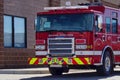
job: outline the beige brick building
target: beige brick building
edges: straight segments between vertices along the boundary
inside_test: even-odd
[[[34,57],[35,55],[34,47],[35,43],[35,37],[34,22],[36,17],[36,13],[42,11],[43,11],[43,7],[48,6],[56,6],[65,5],[65,2],[67,1],[71,1],[72,5],[76,5],[79,3],[88,3],[93,1],[94,0],[0,0],[0,68],[6,68],[23,67],[29,67],[29,64],[28,66],[27,62],[28,57]],[[103,4],[118,8],[118,7],[120,4],[120,0],[100,0],[104,3]],[[22,27],[22,28],[20,27],[21,25]]]
[[[35,31],[34,26],[36,15],[37,12],[42,11],[43,11],[43,7],[48,6],[58,6],[60,3],[58,1],[54,0],[0,0],[0,68],[5,68],[22,67],[28,67],[27,61],[28,57],[34,57],[35,55],[34,47],[35,43]]]
[[[4,55],[3,50],[3,2],[4,1],[0,0],[0,67],[3,67],[4,64],[3,59],[4,61],[4,56],[3,53]]]
[[[61,5],[65,5],[65,3],[66,1],[70,1],[72,5],[76,5],[80,3],[86,3],[98,1],[103,3],[104,5],[112,7],[119,8],[120,6],[120,0],[65,0],[61,0]]]

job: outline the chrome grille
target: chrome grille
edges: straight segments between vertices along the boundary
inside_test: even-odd
[[[74,38],[49,38],[48,41],[48,53],[52,55],[70,55],[74,53]]]

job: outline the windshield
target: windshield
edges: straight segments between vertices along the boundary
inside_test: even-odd
[[[54,14],[52,15],[42,15],[37,17],[37,20],[36,31],[82,31],[80,32],[87,31],[92,31],[93,27],[93,14]]]

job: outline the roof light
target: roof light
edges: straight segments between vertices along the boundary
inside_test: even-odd
[[[59,10],[63,9],[63,7],[45,7],[44,10]]]
[[[69,9],[88,9],[88,6],[62,6],[60,7],[45,7],[44,10],[56,10]]]

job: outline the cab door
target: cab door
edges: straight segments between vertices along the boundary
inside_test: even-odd
[[[103,26],[103,15],[102,14],[99,14],[95,15],[95,25],[94,38],[94,50],[97,51],[101,51],[103,48],[104,44],[106,40],[105,30]]]

